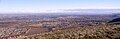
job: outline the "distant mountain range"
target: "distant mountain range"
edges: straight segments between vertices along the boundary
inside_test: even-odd
[[[74,13],[87,14],[109,14],[116,13],[120,13],[120,9],[68,9],[66,10],[61,10],[62,13]]]
[[[120,9],[61,9],[57,10],[49,10],[45,12],[41,12],[44,13],[65,13],[78,14],[114,14],[118,13],[116,14],[120,13]]]
[[[120,9],[60,9],[60,10],[49,10],[45,12],[37,12],[37,13],[68,13],[68,14],[71,13],[71,14],[116,14],[117,13],[118,14],[119,13],[120,14]],[[26,13],[29,13],[30,14],[30,13],[34,13],[34,12],[24,12],[24,13],[23,12],[17,12],[17,14],[21,14],[21,13],[26,14]],[[4,14],[4,13],[0,13],[0,14]],[[35,13],[36,13],[36,12]],[[9,13],[8,13],[9,14]],[[16,14],[16,13],[15,13]]]

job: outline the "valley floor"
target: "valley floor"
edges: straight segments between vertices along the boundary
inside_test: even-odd
[[[113,25],[105,25],[93,26],[89,26],[77,27],[64,29],[60,30],[58,30],[51,32],[53,31],[46,33],[42,34],[38,34],[29,36],[24,36],[17,38],[20,39],[120,39],[120,25],[116,25],[112,24]]]

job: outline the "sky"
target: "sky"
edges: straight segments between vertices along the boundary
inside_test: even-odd
[[[2,13],[7,12],[11,13],[10,12],[12,13],[13,12],[44,12],[53,10],[68,9],[120,9],[120,0],[0,0],[0,12],[4,12]]]

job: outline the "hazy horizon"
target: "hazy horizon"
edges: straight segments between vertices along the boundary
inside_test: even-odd
[[[120,2],[119,4],[120,0],[0,0],[0,13],[35,13],[50,12],[63,12],[60,10],[65,10],[74,9],[72,10],[77,9],[120,9],[120,4],[119,6]]]

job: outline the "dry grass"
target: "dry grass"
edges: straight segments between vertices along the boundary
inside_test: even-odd
[[[52,31],[48,33],[43,34],[41,35],[42,34],[36,35],[35,35],[24,37],[19,37],[19,39],[119,39],[120,37],[120,25],[101,25],[97,26],[87,26],[74,28],[70,28],[62,30],[57,30],[52,32]]]

